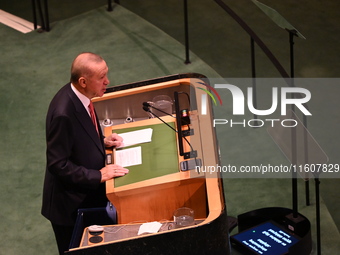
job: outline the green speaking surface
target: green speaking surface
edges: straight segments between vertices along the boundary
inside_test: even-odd
[[[153,128],[152,138],[151,142],[134,145],[124,148],[129,148],[141,146],[142,152],[142,165],[128,166],[129,172],[127,175],[113,179],[115,187],[119,187],[125,185],[169,174],[179,172],[178,154],[175,131],[171,129],[163,123],[157,124],[137,127],[114,130],[117,134],[149,128]],[[174,128],[175,126],[174,122],[167,123]]]

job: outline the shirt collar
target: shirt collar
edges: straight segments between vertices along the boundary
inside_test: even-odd
[[[71,82],[71,87],[73,91],[82,103],[87,111],[90,116],[89,108],[89,105],[91,100],[87,97],[78,91],[72,83]]]

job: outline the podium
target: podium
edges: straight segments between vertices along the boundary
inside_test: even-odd
[[[196,218],[207,218],[207,213],[206,206],[207,198],[205,185],[206,180],[198,174],[194,177],[192,172],[188,171],[184,172],[179,170],[180,161],[183,160],[180,156],[171,154],[171,149],[165,147],[176,143],[176,134],[159,120],[155,118],[116,126],[106,128],[108,133],[117,132],[121,126],[136,127],[153,127],[153,141],[149,144],[145,144],[157,149],[147,151],[148,160],[143,154],[143,164],[135,167],[128,167],[130,172],[126,176],[108,181],[106,184],[107,195],[109,199],[115,206],[117,210],[118,223],[122,224],[126,224],[137,221],[150,221],[171,220],[174,211],[181,207],[188,207],[194,209]],[[159,136],[167,137],[168,139],[162,143],[157,142],[157,132],[161,132]],[[143,180],[134,182],[134,176]],[[171,117],[167,116],[162,119],[169,121]],[[163,171],[157,171],[160,167],[163,167]],[[163,132],[156,129],[161,127]],[[168,174],[159,176],[163,172]],[[143,151],[149,149],[142,147]],[[122,183],[117,187],[118,182]],[[148,176],[144,177],[145,172]],[[158,177],[152,177],[153,174]],[[124,182],[129,184],[124,185]],[[177,147],[175,153],[177,154]]]
[[[107,197],[117,210],[117,225],[112,225],[117,229],[133,229],[142,223],[154,221],[172,223],[174,211],[181,207],[189,207],[195,211],[195,225],[179,228],[166,229],[157,233],[138,235],[135,231],[118,237],[118,232],[113,241],[106,238],[101,244],[89,245],[85,242],[86,230],[78,248],[71,249],[67,254],[112,254],[116,253],[129,254],[230,254],[227,218],[222,181],[218,172],[207,172],[208,165],[216,167],[219,163],[218,149],[213,122],[211,102],[207,99],[205,91],[197,88],[202,86],[205,76],[191,73],[174,75],[133,83],[108,88],[104,96],[93,100],[94,105],[106,136],[113,132],[120,133],[148,128],[153,128],[152,139],[150,143],[140,144],[142,153],[142,164],[129,167],[129,175],[106,181],[106,189]],[[143,108],[143,102],[150,102],[156,95],[168,95],[175,103],[172,112],[158,118],[151,118]],[[189,114],[189,123],[182,124],[178,133],[179,110]],[[201,162],[201,165],[191,166],[188,170],[181,167],[182,163]],[[111,158],[115,159],[115,151],[108,150],[107,155]],[[185,156],[181,155],[180,151],[186,152]],[[175,101],[175,93],[179,95]],[[203,106],[205,114],[201,112]]]

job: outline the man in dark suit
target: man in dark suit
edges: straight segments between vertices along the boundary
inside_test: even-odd
[[[108,137],[104,138],[98,123],[98,118],[93,122],[89,105],[92,97],[102,97],[109,82],[107,77],[108,69],[105,61],[98,55],[91,53],[82,53],[76,57],[72,64],[71,71],[71,82],[62,87],[52,100],[47,115],[46,122],[47,164],[44,185],[43,196],[42,213],[52,224],[60,255],[68,250],[78,209],[83,208],[105,207],[107,202],[105,191],[105,181],[127,174],[129,170],[114,164],[105,166],[105,147],[119,146],[123,140],[117,134],[113,134]]]

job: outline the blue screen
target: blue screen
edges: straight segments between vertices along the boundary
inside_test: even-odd
[[[293,236],[286,231],[270,222],[266,222],[262,224],[240,233],[232,236],[232,240],[237,240],[239,244],[240,244],[247,248],[255,254],[266,255],[279,255],[288,253],[288,249],[293,245],[299,241],[299,239]]]

